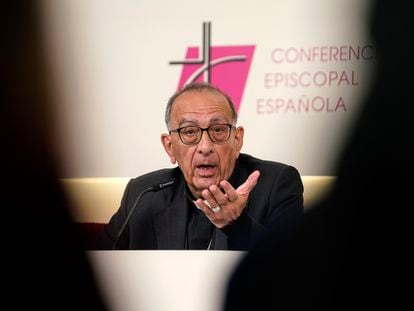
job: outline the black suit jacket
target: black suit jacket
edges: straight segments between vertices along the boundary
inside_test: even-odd
[[[247,207],[234,223],[222,229],[215,228],[213,236],[212,249],[233,250],[249,250],[253,243],[270,228],[280,228],[280,237],[287,235],[298,223],[303,212],[303,186],[299,173],[294,167],[281,163],[261,160],[245,154],[240,154],[234,171],[229,181],[235,189],[240,186],[254,170],[259,170],[261,174],[257,184],[250,194]],[[148,192],[143,195],[128,224],[117,244],[117,248],[126,249],[186,249],[187,215],[190,202],[186,193],[186,186],[183,174],[177,166],[171,169],[164,169],[152,172],[130,180],[125,190],[119,210],[112,217],[110,221],[105,227],[101,237],[100,248],[110,248],[129,212],[140,193],[152,185],[176,179],[174,185],[157,192]]]

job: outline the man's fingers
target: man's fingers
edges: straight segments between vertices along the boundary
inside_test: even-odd
[[[206,204],[208,202],[201,199],[197,199],[195,202],[196,206],[204,212],[207,216],[211,216],[213,213],[213,212],[210,207],[210,206]]]
[[[236,192],[240,194],[246,195],[247,194],[252,190],[257,183],[260,174],[261,173],[257,170],[252,173],[249,176],[245,182],[237,188]]]
[[[238,196],[237,192],[227,180],[224,180],[220,182],[220,186],[224,192],[225,193],[224,196],[225,203],[229,202],[228,201],[232,202],[236,200],[237,200]],[[220,204],[225,204],[222,202],[220,202]]]

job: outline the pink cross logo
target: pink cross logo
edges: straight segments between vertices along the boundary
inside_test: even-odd
[[[239,110],[241,101],[252,59],[255,47],[254,45],[226,46],[211,46],[211,34],[210,21],[203,24],[203,39],[202,54],[198,47],[188,47],[183,61],[170,61],[171,65],[181,64],[183,67],[177,90],[187,84],[195,81],[202,82],[210,82],[231,96],[237,112]]]

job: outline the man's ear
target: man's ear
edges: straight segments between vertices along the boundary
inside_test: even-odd
[[[167,134],[162,134],[161,137],[161,141],[166,152],[170,158],[170,162],[173,164],[177,163],[176,162],[176,159],[174,155],[171,138],[171,136]]]
[[[244,128],[241,126],[240,126],[235,129],[235,142],[237,154],[237,159],[239,155],[243,145],[244,132]]]

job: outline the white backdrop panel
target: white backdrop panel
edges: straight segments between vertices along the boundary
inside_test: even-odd
[[[172,166],[160,143],[160,134],[166,131],[163,119],[166,102],[178,86],[184,65],[171,65],[170,62],[183,60],[189,47],[203,49],[202,24],[210,21],[211,51],[215,52],[222,48],[232,51],[237,47],[255,46],[249,68],[242,73],[246,75],[245,85],[235,90],[241,93],[238,124],[245,127],[245,143],[243,151],[267,159],[285,162],[296,166],[303,175],[334,175],[333,163],[369,88],[376,54],[368,33],[370,1],[343,0],[227,1],[212,0],[207,2],[183,0],[169,1],[142,0],[134,1],[71,0],[67,1],[45,1],[45,22],[57,89],[59,118],[57,124],[65,177],[110,176],[135,176],[155,169]],[[241,77],[225,71],[220,78],[231,84]],[[214,70],[225,67],[217,65]]]

